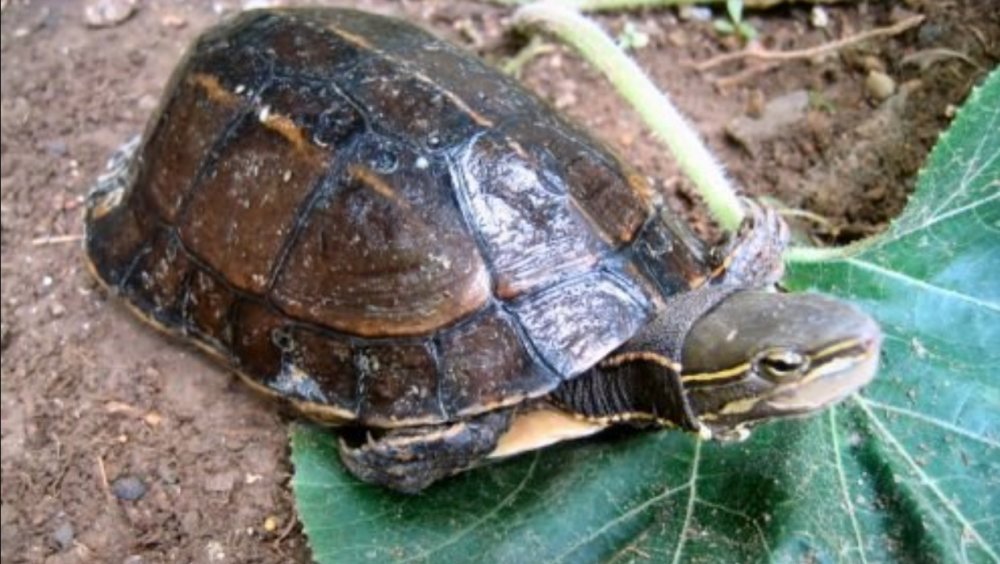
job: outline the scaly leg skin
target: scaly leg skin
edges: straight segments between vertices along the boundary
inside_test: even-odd
[[[510,424],[512,410],[500,410],[462,421],[440,425],[390,430],[377,439],[371,439],[360,445],[351,445],[342,438],[340,442],[340,456],[346,467],[362,481],[380,485],[404,493],[418,493],[437,480],[471,468],[483,461],[495,449],[501,435],[505,433]]]
[[[713,250],[713,261],[716,266],[711,276],[713,284],[732,285],[743,287],[767,287],[779,281],[784,272],[784,263],[781,257],[789,241],[789,230],[787,225],[775,209],[749,200],[743,200],[747,210],[747,215],[737,231],[729,242]]]

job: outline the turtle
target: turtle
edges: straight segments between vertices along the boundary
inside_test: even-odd
[[[179,63],[145,132],[118,150],[86,199],[84,247],[95,278],[142,319],[207,351],[251,386],[339,433],[340,456],[347,469],[362,480],[408,494],[485,463],[619,426],[649,430],[673,428],[720,440],[742,439],[758,422],[816,412],[864,386],[876,373],[881,339],[878,324],[853,305],[817,294],[792,294],[778,288],[789,231],[775,210],[745,199],[747,216],[740,228],[720,244],[708,244],[666,206],[648,181],[608,148],[510,78],[465,51],[405,21],[347,9],[274,8],[244,12],[201,34]]]

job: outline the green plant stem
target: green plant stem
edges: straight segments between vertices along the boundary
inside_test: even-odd
[[[691,127],[665,94],[660,91],[631,59],[593,22],[562,3],[542,2],[521,7],[515,14],[515,25],[540,25],[580,52],[581,56],[601,71],[618,91],[642,117],[644,121],[669,148],[682,170],[694,183],[713,216],[723,229],[733,231],[739,226],[744,214],[743,207],[721,166],[702,141],[698,133]]]
[[[851,257],[871,246],[876,242],[876,238],[870,237],[851,244],[839,247],[791,246],[784,251],[783,257],[786,262],[799,263],[813,263],[843,260]]]

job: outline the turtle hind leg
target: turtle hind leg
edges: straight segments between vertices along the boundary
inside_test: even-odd
[[[374,440],[366,437],[356,441],[346,436],[340,439],[340,457],[347,468],[359,479],[405,493],[418,493],[436,481],[475,466],[494,450],[500,437],[510,426],[511,410],[503,410],[485,414],[468,420],[439,425],[390,430]]]

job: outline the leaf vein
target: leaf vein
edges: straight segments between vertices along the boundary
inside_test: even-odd
[[[465,527],[457,531],[439,544],[415,555],[401,560],[401,562],[410,562],[427,559],[431,555],[457,542],[492,518],[501,510],[515,500],[533,476],[539,459],[538,451],[536,451],[531,464],[522,479],[514,489],[491,509]]]
[[[606,523],[601,527],[572,545],[552,561],[558,562],[563,561],[571,554],[581,547],[587,544],[615,526],[643,512],[650,507],[671,497],[675,494],[691,487],[691,482],[689,481],[676,487],[663,491]]]
[[[926,488],[935,496],[948,512],[962,525],[963,530],[959,538],[971,537],[995,562],[1000,562],[1000,557],[990,544],[985,541],[973,524],[944,493],[938,486],[924,471],[895,436],[872,410],[865,398],[855,395],[855,400],[878,431],[899,454]]]
[[[844,261],[858,268],[880,274],[885,277],[889,278],[920,288],[929,292],[938,294],[979,307],[990,310],[995,313],[1000,313],[1000,305],[963,294],[950,289],[934,285],[900,272],[894,271],[873,263],[856,258],[849,258]]]
[[[676,564],[680,561],[688,533],[697,495],[697,480],[700,462],[702,441],[699,437],[695,443],[695,449],[691,466],[691,475],[688,483],[689,489],[689,496],[684,518],[672,561]]]
[[[850,498],[846,476],[844,470],[836,424],[836,406],[829,408],[829,421],[831,434],[832,446],[834,453],[834,459],[841,491],[843,498],[852,527],[862,563],[867,564],[867,556],[864,548],[863,537],[857,518],[856,511],[853,503]]]
[[[974,432],[958,426],[952,423],[922,414],[905,408],[899,407],[868,398],[862,399],[869,405],[887,411],[915,419],[928,424],[933,425],[948,431],[982,443],[994,448],[1000,449],[1000,442],[987,437],[981,436]]]

